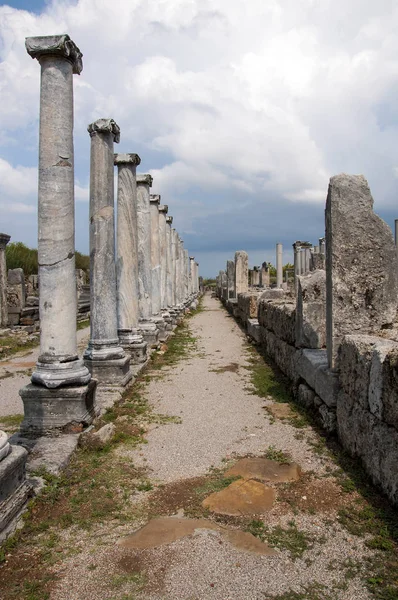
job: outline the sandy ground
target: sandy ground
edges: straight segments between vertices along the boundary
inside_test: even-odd
[[[60,578],[51,595],[51,600],[128,600],[133,598],[151,600],[236,600],[273,598],[288,592],[303,592],[305,586],[319,586],[330,595],[304,595],[296,598],[324,598],[336,600],[367,600],[370,596],[359,577],[346,578],[344,565],[359,560],[368,553],[360,537],[353,540],[339,524],[333,509],[315,514],[283,512],[276,506],[265,518],[270,528],[278,525],[287,526],[290,520],[313,537],[313,542],[302,558],[293,559],[287,550],[280,550],[273,556],[259,556],[236,549],[215,531],[200,529],[192,536],[146,551],[120,548],[116,543],[134,530],[128,525],[108,524],[73,536],[76,545],[74,555],[56,567],[55,571]],[[130,453],[134,464],[147,466],[152,483],[161,484],[206,474],[214,466],[220,466],[233,455],[262,454],[271,445],[290,454],[305,472],[310,471],[320,477],[333,466],[327,458],[316,455],[308,442],[314,434],[308,426],[300,432],[289,424],[271,420],[263,408],[268,402],[248,392],[247,345],[245,335],[216,300],[206,296],[204,302],[205,310],[190,321],[191,332],[197,339],[197,348],[189,357],[173,367],[167,367],[164,378],[154,378],[145,391],[156,412],[181,417],[181,423],[168,423],[154,427],[147,435],[148,443]],[[143,589],[132,577],[137,572],[145,573],[146,583]],[[222,366],[231,369],[217,372]]]
[[[4,359],[0,361],[0,417],[10,415],[23,414],[23,404],[19,394],[20,388],[30,383],[30,376],[38,358],[39,354],[39,345],[35,348],[20,352],[12,357]],[[90,329],[88,327],[77,331],[79,354],[82,354],[88,340]]]

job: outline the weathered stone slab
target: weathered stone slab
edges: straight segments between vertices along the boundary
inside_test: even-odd
[[[382,328],[390,326],[396,317],[398,301],[398,257],[391,230],[385,222],[373,212],[373,199],[366,179],[362,176],[341,174],[331,178],[326,203],[327,336],[329,366],[335,367],[339,347],[344,335],[357,333],[368,334],[377,334]]]
[[[311,272],[311,273],[305,276],[297,276],[298,286],[296,310],[296,343],[297,347],[313,348],[322,348],[326,347],[326,271],[321,270]]]
[[[297,366],[298,353],[294,346],[291,345],[279,338],[272,332],[260,326],[261,341],[264,347],[266,352],[274,361],[283,373],[289,377],[294,382],[296,382],[298,377]]]
[[[202,505],[207,508],[212,512],[232,516],[237,516],[259,514],[269,511],[272,507],[275,499],[275,492],[273,488],[267,487],[264,484],[254,480],[237,480],[224,489],[219,492],[215,492],[203,501]]]
[[[325,350],[312,350],[306,349],[297,353],[297,373],[320,397],[325,404],[330,407],[336,407],[337,397],[339,387],[339,382],[337,374],[330,370],[328,366],[327,354]]]
[[[248,256],[246,252],[242,251],[237,251],[235,254],[235,274],[234,297],[237,298],[239,293],[246,293],[248,290]]]
[[[27,451],[23,448],[18,446],[12,446],[12,450],[4,459],[0,461],[0,541],[2,537],[1,533],[9,526],[11,521],[17,516],[32,492],[31,486],[26,482],[25,467],[27,455]]]
[[[236,464],[226,471],[225,476],[239,476],[245,479],[255,479],[266,482],[282,483],[283,482],[295,481],[299,479],[301,471],[299,466],[295,463],[279,463],[275,461],[259,457],[247,458],[239,460]]]
[[[337,408],[337,419],[339,439],[344,447],[352,455],[360,458],[375,484],[380,486],[393,503],[398,504],[398,433],[396,429],[382,421],[363,407],[351,397],[341,390],[338,397]]]
[[[257,319],[248,319],[247,322],[247,334],[252,338],[258,343],[262,342],[261,341],[261,335],[260,326]]]
[[[258,318],[259,324],[271,331],[282,340],[292,345],[295,345],[296,329],[296,312],[294,304],[281,303],[280,301],[270,301],[263,298],[264,294],[262,294],[258,302]]]

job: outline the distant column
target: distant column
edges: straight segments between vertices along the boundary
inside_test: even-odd
[[[152,269],[151,246],[151,223],[150,200],[150,189],[153,179],[151,175],[147,174],[137,174],[137,212],[138,234],[138,270],[139,292],[139,311],[140,317],[139,324],[140,330],[145,340],[151,346],[156,346],[158,342],[158,329],[152,319]]]
[[[159,215],[159,227],[160,249],[160,268],[161,278],[160,285],[161,307],[162,310],[166,310],[168,305],[167,298],[168,272],[168,257],[167,244],[168,246],[167,237],[167,224],[166,222],[168,209],[168,205],[161,205],[158,207]]]
[[[10,239],[9,235],[0,232],[0,327],[7,327],[8,323],[8,316],[7,293],[7,282],[8,278],[7,276],[6,253],[6,247]]]
[[[235,291],[234,296],[236,299],[239,293],[248,293],[248,254],[244,251],[236,251],[235,254]]]
[[[99,119],[88,126],[91,142],[90,181],[90,291],[91,307],[89,344],[84,354],[85,363],[94,378],[102,384],[124,386],[131,379],[130,362],[130,355],[126,355],[119,342],[118,331],[115,252],[114,203],[114,142],[118,143],[120,138],[120,129],[112,119]]]
[[[147,345],[142,336],[138,331],[139,310],[138,299],[138,273],[137,210],[136,166],[140,164],[140,157],[136,154],[115,154],[114,163],[118,168],[117,219],[117,287],[118,324],[118,333],[120,345],[131,354],[131,364],[137,364],[145,362],[147,358],[146,349]]]
[[[230,299],[234,297],[234,284],[235,266],[234,261],[228,259],[226,267],[227,271],[227,283],[228,295],[228,299]]]
[[[167,300],[167,305],[169,309],[175,306],[175,302],[174,274],[174,264],[172,248],[172,228],[173,216],[167,216],[166,219],[167,250],[167,282],[166,286]]]
[[[276,246],[276,263],[277,279],[277,283],[276,281],[277,288],[281,288],[282,287],[283,279],[283,248],[281,243],[277,243]]]

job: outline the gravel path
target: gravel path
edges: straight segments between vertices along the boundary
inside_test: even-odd
[[[293,519],[298,529],[311,536],[312,542],[301,558],[294,559],[285,548],[270,556],[258,556],[236,549],[216,531],[197,530],[195,535],[149,550],[122,549],[116,543],[133,530],[128,525],[99,527],[92,533],[79,532],[74,556],[64,561],[57,572],[61,578],[51,594],[51,600],[119,600],[133,598],[144,600],[263,600],[267,598],[305,598],[317,600],[367,600],[371,597],[358,576],[347,576],[347,565],[356,564],[369,554],[361,538],[352,539],[339,524],[332,506],[328,512],[292,512],[290,505],[278,503],[265,518],[268,527],[287,527]],[[197,347],[190,356],[173,367],[164,368],[163,376],[153,378],[145,391],[156,412],[181,417],[181,423],[170,423],[154,426],[147,434],[148,443],[130,452],[135,465],[147,466],[153,484],[163,484],[208,473],[212,466],[218,467],[232,455],[261,454],[270,446],[289,453],[305,472],[311,472],[321,478],[335,466],[329,459],[315,454],[310,444],[315,435],[309,427],[298,430],[285,422],[270,419],[263,407],[268,403],[248,391],[249,376],[245,335],[217,301],[206,295],[203,310],[188,323],[193,335],[197,338]],[[143,590],[128,576],[138,572],[145,573],[146,583]],[[306,595],[290,595],[294,592],[302,594],[307,585]]]
[[[36,348],[20,352],[12,357],[0,360],[0,417],[10,415],[23,414],[23,404],[18,391],[24,386],[30,383],[30,376],[38,358],[40,349],[38,345]],[[81,355],[87,343],[91,328],[87,327],[78,331],[77,330],[78,350]]]

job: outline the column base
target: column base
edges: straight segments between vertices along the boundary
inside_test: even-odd
[[[161,343],[166,341],[168,336],[166,330],[166,323],[162,316],[161,315],[157,315],[153,317],[153,321],[155,324],[158,330],[158,339]]]
[[[81,359],[78,359],[66,362],[62,362],[44,363],[39,360],[31,377],[32,383],[51,389],[67,386],[79,386],[88,384],[91,378],[90,374]]]
[[[32,488],[26,480],[25,467],[28,451],[19,446],[12,446],[11,451],[6,458],[0,461],[0,542],[2,539],[2,532],[6,534],[5,529],[10,526],[12,520],[17,516],[28,499],[32,494]]]
[[[24,418],[20,429],[21,435],[28,437],[35,437],[50,434],[56,431],[60,431],[67,425],[73,422],[80,423],[87,425],[91,424],[96,414],[95,397],[96,381],[91,380],[88,385],[75,387],[63,387],[55,389],[50,389],[34,384],[30,384],[22,388],[19,393],[24,404]]]
[[[88,369],[87,361],[107,361],[123,359],[125,358],[125,353],[123,349],[119,344],[119,339],[111,340],[96,341],[90,340],[88,346],[83,355],[84,363]]]
[[[131,358],[130,365],[144,364],[147,360],[147,344],[142,335],[138,333],[138,329],[133,329],[131,330],[119,330],[119,341],[121,346],[124,350],[130,354]]]
[[[90,372],[93,379],[97,380],[99,385],[122,387],[126,386],[132,377],[132,373],[130,369],[130,355],[128,354],[122,358],[114,359],[104,359],[98,360],[85,357],[85,364]]]
[[[158,336],[159,338],[159,332],[153,320],[145,319],[139,321],[139,332],[143,338],[150,348],[156,348],[159,344]]]

